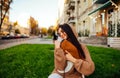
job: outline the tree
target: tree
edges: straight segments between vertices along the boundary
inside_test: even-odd
[[[16,34],[20,34],[20,30],[18,29],[16,29],[15,32]]]
[[[41,27],[41,34],[47,35],[47,28],[43,27],[42,29]]]
[[[13,26],[17,26],[18,24],[17,20],[16,22],[13,23]]]
[[[10,4],[11,4],[13,0],[0,0],[0,31],[1,33],[1,28],[3,21],[5,17],[8,12],[8,11],[10,8]]]
[[[47,31],[48,35],[52,36],[53,30],[54,30],[54,26],[50,26],[48,29],[48,33]]]
[[[31,34],[38,35],[38,31],[37,33],[38,29],[38,24],[37,20],[36,20],[32,17],[30,17],[29,21],[29,25],[31,29]]]

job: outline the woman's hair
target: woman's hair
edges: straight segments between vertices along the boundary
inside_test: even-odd
[[[73,32],[73,31],[69,25],[65,23],[66,24],[59,25],[59,29],[60,28],[66,33],[68,37],[67,40],[71,42],[77,49],[79,53],[79,57],[80,56],[85,59],[85,55],[81,46],[81,44],[79,44],[79,42],[76,37],[74,33]]]

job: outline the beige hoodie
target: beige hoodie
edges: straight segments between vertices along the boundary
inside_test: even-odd
[[[66,69],[67,63],[67,61],[65,55],[65,51],[64,53],[63,49],[59,48],[55,49],[54,54],[54,63],[55,67],[52,73],[57,73],[61,75],[62,76],[64,77],[62,78],[82,78],[82,74],[87,75],[85,76],[92,74],[94,72],[95,68],[94,63],[91,58],[91,57],[87,48],[84,44],[80,44],[82,45],[82,48],[85,54],[86,58],[85,60],[79,59],[77,59],[75,63],[73,65],[71,69],[67,72],[65,72],[65,67]],[[64,72],[58,72],[60,71],[64,71]]]

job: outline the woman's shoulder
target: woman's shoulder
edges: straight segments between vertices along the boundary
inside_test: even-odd
[[[81,42],[78,43],[83,47],[84,46],[86,46],[86,44]]]
[[[86,44],[84,43],[80,43],[82,49],[86,52],[87,51],[88,53],[88,49]]]

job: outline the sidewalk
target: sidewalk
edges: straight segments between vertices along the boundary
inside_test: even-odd
[[[4,40],[0,40],[0,49],[3,49],[11,47],[16,45],[23,44],[27,41],[33,39],[38,38],[35,36],[31,36],[33,37],[27,38],[16,39]]]
[[[94,46],[100,47],[111,48],[120,50],[120,48],[110,47],[109,47],[106,45],[94,44],[87,44],[85,45]]]
[[[91,46],[95,46],[102,47],[109,48],[107,45],[103,45],[97,44],[85,44]]]
[[[44,39],[36,37],[32,38],[24,40],[17,40],[14,42],[10,42],[2,44],[0,44],[0,49],[4,49],[14,46],[22,44],[53,44],[52,39]]]
[[[47,39],[35,37],[33,38],[24,40],[20,40],[19,42],[19,40],[15,42],[11,42],[2,44],[0,44],[0,49],[4,49],[14,46],[22,44],[53,44],[53,43],[52,39]],[[100,47],[111,48],[106,45],[102,45],[98,44],[100,45],[96,44],[87,44],[85,45],[96,46]],[[114,48],[119,50],[120,50],[120,48]]]
[[[18,41],[20,42],[15,42],[2,44],[0,45],[0,49],[4,49],[14,46],[25,43],[25,41]]]
[[[2,44],[14,42],[22,41],[31,39],[36,38],[38,37],[36,36],[31,36],[28,38],[24,38],[12,39],[0,39],[0,46]]]

